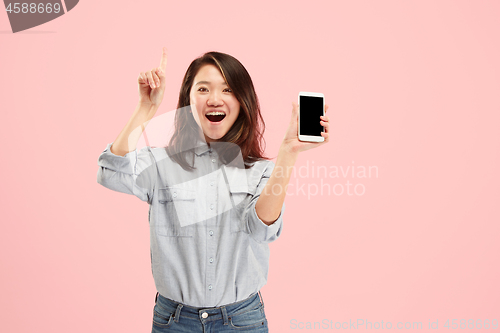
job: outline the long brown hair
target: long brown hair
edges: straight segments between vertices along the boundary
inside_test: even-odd
[[[201,129],[194,119],[192,112],[188,112],[190,108],[190,93],[194,79],[200,68],[205,65],[210,64],[218,68],[227,84],[233,92],[240,105],[239,115],[234,124],[226,134],[213,145],[216,149],[222,147],[220,155],[224,163],[229,163],[240,150],[246,168],[250,167],[258,160],[266,158],[263,154],[264,146],[263,132],[266,128],[262,117],[258,100],[251,78],[244,66],[235,58],[227,54],[216,52],[207,52],[190,64],[184,77],[180,91],[174,123],[174,132],[167,148],[168,155],[186,170],[194,170],[194,153],[192,149]],[[191,164],[187,162],[188,154],[191,154],[192,159]],[[218,144],[220,142],[231,143],[234,145]],[[228,148],[230,145],[234,149]]]

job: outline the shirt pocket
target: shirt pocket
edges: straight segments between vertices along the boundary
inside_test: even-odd
[[[157,235],[179,237],[192,237],[193,233],[196,204],[196,191],[189,188],[177,187],[158,188],[158,213],[156,227]]]
[[[231,210],[231,229],[230,227],[232,233],[238,232],[242,232],[249,233],[248,222],[248,208],[251,203],[253,197],[253,193],[246,187],[234,187],[230,189],[230,192],[232,203],[230,204],[234,205]]]

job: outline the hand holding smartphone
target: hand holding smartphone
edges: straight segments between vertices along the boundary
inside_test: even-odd
[[[298,98],[299,110],[298,133],[298,137],[300,141],[313,142],[324,142],[324,137],[320,134],[324,131],[324,127],[320,123],[320,116],[325,116],[324,111],[325,107],[324,96],[322,93],[306,92],[299,92]]]

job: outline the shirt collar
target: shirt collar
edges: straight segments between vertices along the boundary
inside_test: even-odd
[[[200,138],[198,138],[195,144],[195,146],[194,150],[195,154],[199,156],[207,152],[208,151],[212,151],[211,149],[206,142],[206,141]]]

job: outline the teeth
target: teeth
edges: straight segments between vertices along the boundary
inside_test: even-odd
[[[213,112],[209,112],[205,115],[215,115],[213,116],[221,115],[225,115],[225,113],[220,111],[211,111]]]

